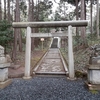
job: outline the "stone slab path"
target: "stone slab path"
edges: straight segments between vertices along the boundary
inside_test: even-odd
[[[65,74],[65,72],[63,64],[60,56],[59,49],[58,49],[52,48],[54,49],[49,49],[48,53],[47,53],[42,62],[37,69],[35,73],[38,74]]]

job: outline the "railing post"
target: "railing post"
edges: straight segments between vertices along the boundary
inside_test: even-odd
[[[25,70],[24,77],[22,78],[26,79],[30,79],[31,78],[30,73],[30,69],[31,55],[31,28],[29,27],[27,27],[26,41],[26,45],[25,58]]]
[[[75,77],[75,76],[74,73],[75,75],[74,70],[74,63],[73,50],[72,37],[72,26],[68,26],[68,51],[69,65],[69,77],[70,79],[74,79]]]

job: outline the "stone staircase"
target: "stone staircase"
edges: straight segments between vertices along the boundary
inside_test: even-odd
[[[56,38],[54,38],[52,43],[51,48],[59,48],[57,47],[58,41],[58,39]]]

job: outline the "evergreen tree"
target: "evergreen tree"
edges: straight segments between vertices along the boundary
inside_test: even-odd
[[[0,45],[4,46],[5,48],[5,54],[6,52],[6,47],[12,42],[13,38],[13,32],[11,28],[11,24],[7,21],[5,20],[1,20],[0,23]]]

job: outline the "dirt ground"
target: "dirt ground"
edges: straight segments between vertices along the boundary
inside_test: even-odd
[[[76,51],[74,51],[74,59],[75,71],[80,71],[84,73],[87,73],[87,65],[89,64],[89,60],[91,52],[90,48],[88,46],[87,48],[83,48]],[[68,51],[63,52],[65,51],[63,50],[61,50],[64,57],[67,63],[68,63]]]
[[[13,78],[22,77],[24,75],[25,61],[25,52],[17,52],[17,55],[15,63],[13,64],[11,68],[8,69],[9,73],[8,74],[9,78]],[[31,75],[32,73],[34,68],[39,61],[46,52],[48,50],[34,50],[31,54]]]
[[[87,66],[89,63],[90,56],[91,52],[89,48],[84,48],[86,49],[81,49],[75,52],[74,52],[75,66],[75,70],[87,71],[85,70],[87,70]]]
[[[31,67],[34,67],[36,64],[40,59],[46,51],[47,50],[34,50],[31,54]],[[25,52],[17,52],[17,56],[15,64],[20,64],[23,68],[25,65]]]
[[[87,70],[87,66],[89,63],[90,52],[91,52],[89,48],[90,47],[84,49],[80,49],[74,52],[74,57],[75,71],[82,71],[84,73],[85,71],[85,74]],[[14,68],[14,71],[11,67],[9,70],[9,75],[10,77],[15,76],[13,77],[18,76],[22,76],[24,74],[25,60],[25,52],[17,52],[17,56],[16,60],[15,65],[19,65],[21,67],[15,70]],[[31,74],[33,70],[36,65],[43,55],[44,55],[47,50],[48,49],[44,50],[34,50],[31,54]],[[64,50],[61,50],[63,55],[67,61],[66,61],[68,64],[68,55],[67,54],[69,53],[62,51]],[[17,75],[20,74],[21,73],[21,75]]]

